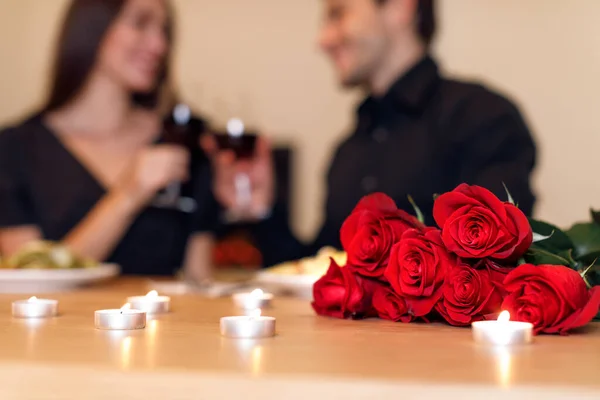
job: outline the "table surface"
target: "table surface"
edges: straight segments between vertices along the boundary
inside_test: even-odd
[[[274,308],[264,313],[277,318],[278,335],[274,338],[251,341],[222,338],[219,333],[219,317],[238,314],[229,298],[209,299],[190,294],[172,297],[172,312],[150,320],[144,330],[123,332],[95,330],[93,323],[94,310],[120,307],[128,296],[147,293],[150,281],[141,278],[116,281],[102,287],[47,296],[60,300],[60,317],[44,320],[27,320],[12,318],[10,312],[11,301],[28,297],[23,295],[0,295],[0,371],[3,376],[0,391],[1,399],[58,398],[130,398],[196,398],[200,390],[206,398],[306,398],[310,396],[334,398],[423,398],[424,393],[450,398],[479,393],[489,399],[501,398],[509,392],[511,398],[531,398],[531,392],[544,393],[545,398],[563,398],[567,392],[570,398],[600,398],[600,324],[591,324],[582,332],[566,337],[538,336],[532,345],[513,349],[495,350],[474,344],[470,330],[439,325],[397,324],[379,320],[349,321],[315,317],[308,302],[289,298],[276,298]]]

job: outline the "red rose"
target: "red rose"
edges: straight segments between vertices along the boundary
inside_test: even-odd
[[[422,317],[427,315],[441,298],[444,281],[448,272],[456,263],[456,258],[446,250],[443,244],[440,231],[436,229],[431,228],[421,231],[412,229],[405,232],[399,243],[394,246],[391,253],[390,261],[385,272],[385,276],[397,294],[405,298],[410,314],[416,317]]]
[[[600,285],[589,290],[578,272],[564,266],[546,265],[535,266],[527,264],[518,267],[506,276],[505,286],[509,293],[501,307],[510,312],[513,320],[529,322],[534,324],[535,333],[556,333],[565,334],[570,330],[584,326],[593,319],[600,309]]]
[[[491,281],[504,299],[508,293],[504,286],[504,281],[507,275],[515,269],[515,266],[506,267],[501,265],[495,261],[490,259],[483,259],[474,264],[473,268],[480,270],[484,270],[488,272]]]
[[[450,269],[447,275],[443,290],[442,300],[436,305],[436,309],[443,318],[450,324],[456,326],[467,326],[474,321],[482,320],[487,315],[499,312],[503,301],[501,294],[492,281],[490,271],[485,269],[481,270],[477,270],[465,264],[461,264]]]
[[[351,317],[356,318],[368,316],[372,310],[371,301],[373,293],[376,287],[375,283],[362,278],[353,273],[351,269],[347,267],[339,267],[332,258],[330,266],[326,274],[315,283],[313,287],[313,294],[314,300],[312,305],[317,314],[327,316],[338,318],[347,318]]]
[[[404,299],[397,294],[391,289],[385,286],[381,285],[375,292],[373,296],[373,307],[380,318],[397,322],[398,321],[407,323],[413,320],[413,316],[408,313],[408,307]]]
[[[405,212],[398,209],[394,201],[386,195],[381,193],[376,193],[363,198],[343,224],[340,234],[342,246],[348,255],[348,263],[356,268],[356,272],[363,276],[380,279],[382,278],[388,261],[391,248],[400,238],[404,231],[410,228],[418,228],[422,226],[416,218]]]
[[[526,216],[514,205],[502,202],[490,191],[481,187],[462,184],[453,191],[439,196],[434,204],[433,213],[435,221],[443,231],[442,238],[448,250],[464,258],[484,258],[489,257],[501,260],[516,260],[524,254],[532,243],[532,230]]]

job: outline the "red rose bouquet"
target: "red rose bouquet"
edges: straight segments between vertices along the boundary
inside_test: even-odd
[[[320,315],[341,318],[360,318],[375,317],[400,322],[443,320],[454,326],[467,326],[476,321],[494,318],[503,310],[509,311],[514,320],[532,322],[536,333],[563,334],[585,325],[597,316],[600,306],[600,275],[595,268],[600,257],[600,213],[592,212],[592,222],[577,224],[565,232],[552,225],[527,218],[511,200],[504,202],[482,187],[463,184],[452,191],[438,196],[434,202],[433,214],[437,227],[426,227],[422,221],[397,208],[392,199],[381,193],[370,195],[361,200],[341,228],[341,242],[348,255],[347,265],[339,266],[332,260],[329,270],[314,286],[314,310]]]

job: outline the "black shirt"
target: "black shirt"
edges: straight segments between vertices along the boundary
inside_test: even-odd
[[[35,225],[40,228],[45,239],[59,242],[84,218],[107,192],[106,188],[88,171],[43,122],[41,117],[37,116],[20,125],[0,133],[0,227]],[[125,274],[169,275],[182,266],[184,253],[188,238],[193,232],[211,230],[217,214],[211,192],[209,160],[198,153],[192,157],[191,178],[185,189],[197,202],[196,212],[187,213],[171,208],[160,208],[148,207],[141,211],[107,261],[119,264]]]
[[[401,209],[413,212],[406,195],[411,195],[425,215],[428,224],[432,225],[433,195],[452,190],[462,182],[487,187],[502,199],[506,199],[504,182],[522,210],[531,215],[535,199],[530,186],[530,176],[535,163],[536,149],[529,131],[519,111],[510,101],[480,85],[446,79],[440,76],[437,65],[430,57],[426,57],[398,80],[382,98],[369,97],[358,108],[355,132],[338,147],[330,167],[327,180],[327,200],[325,208],[325,221],[315,242],[309,245],[300,244],[290,233],[286,216],[277,205],[271,217],[256,227],[256,235],[267,265],[313,254],[320,248],[328,245],[340,248],[339,231],[343,222],[361,197],[372,192],[384,192],[393,198]]]

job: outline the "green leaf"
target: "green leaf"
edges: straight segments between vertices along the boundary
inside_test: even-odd
[[[421,210],[416,203],[412,197],[409,194],[408,199],[414,210],[418,221],[424,224],[425,223],[425,219],[423,214]]]
[[[579,261],[584,265],[586,266],[591,264],[595,264],[598,262],[596,261],[600,259],[600,252],[593,252],[577,258],[577,261]]]
[[[596,257],[592,258],[593,254],[587,255],[585,263],[579,260],[577,270],[580,274],[588,287],[589,288],[600,285],[600,259],[598,254],[596,252]]]
[[[574,244],[567,234],[559,228],[554,225],[541,221],[533,219],[529,219],[530,225],[534,233],[534,238],[546,237],[546,239],[535,242],[536,247],[541,248],[553,253],[558,253],[574,249]]]
[[[575,251],[575,257],[578,259],[582,259],[587,257],[591,254],[600,252],[600,224],[593,223],[582,223],[576,224],[566,233],[571,239],[574,245]]]
[[[573,259],[571,253],[571,249],[560,253],[553,253],[543,248],[532,246],[526,253],[524,257],[527,262],[534,265],[559,265],[566,266],[572,268],[576,268],[576,263]]]
[[[584,270],[580,272],[580,274],[582,278],[588,287],[588,289],[591,289],[593,285],[591,284],[587,278],[588,273],[591,271],[595,264],[597,260],[596,260]]]
[[[504,182],[502,183],[507,195],[508,199],[508,203],[515,205],[515,201],[514,200],[505,183]]]
[[[535,232],[533,232],[533,243],[535,243],[543,241],[548,239],[552,237],[554,233],[554,230],[550,235],[546,236],[540,234]]]
[[[590,209],[590,212],[592,220],[593,221],[597,224],[600,224],[600,212],[598,211],[593,210],[595,209]]]
[[[559,253],[558,255],[564,258],[568,261],[568,265],[565,265],[572,268],[573,269],[577,270],[579,263],[574,259],[573,254],[574,249],[570,249]]]
[[[580,272],[586,283],[590,288],[596,286],[600,286],[600,264],[597,260],[596,262],[592,264],[584,270]]]

